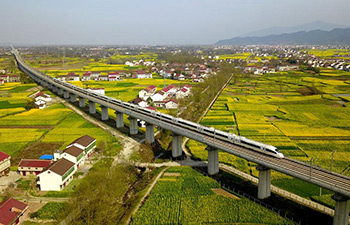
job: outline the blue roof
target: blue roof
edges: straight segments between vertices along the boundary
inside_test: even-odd
[[[42,155],[42,157],[41,155],[39,159],[43,159],[50,160],[54,158],[53,155]]]

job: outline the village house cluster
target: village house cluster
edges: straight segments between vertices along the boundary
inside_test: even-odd
[[[338,59],[322,59],[318,57],[312,56],[311,58],[305,61],[309,66],[314,67],[320,67],[333,69],[346,71],[350,72],[350,60]]]
[[[39,92],[34,95],[34,104],[37,108],[42,109],[46,108],[47,103],[52,101],[52,100],[51,96],[42,92]]]
[[[150,86],[140,91],[138,97],[132,101],[133,103],[138,105],[142,107],[160,107],[168,109],[174,109],[178,108],[178,103],[177,99],[179,99],[190,96],[189,95],[192,87],[188,84],[180,88],[178,88],[171,84],[161,90],[157,91],[157,87],[153,85]]]
[[[5,84],[3,83],[19,82],[20,82],[20,76],[16,75],[0,75],[0,85]]]

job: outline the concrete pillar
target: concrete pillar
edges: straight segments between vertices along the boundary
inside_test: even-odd
[[[79,99],[79,107],[84,108],[85,106],[85,99],[81,97]]]
[[[182,136],[178,134],[174,133],[172,133],[172,157],[174,158],[178,157],[182,155]]]
[[[67,91],[63,91],[64,97],[66,99],[70,98],[69,97],[69,92]]]
[[[334,218],[333,219],[333,225],[348,225],[349,221],[349,198],[343,196],[338,194],[335,194],[335,195],[331,197],[336,201]]]
[[[57,93],[58,89],[56,86],[53,86],[52,91],[55,93]]]
[[[95,114],[96,112],[96,103],[91,101],[89,101],[89,113],[91,114]]]
[[[77,100],[77,98],[75,94],[70,94],[70,102],[76,102]]]
[[[268,198],[271,194],[271,169],[262,166],[258,166],[257,169],[259,170],[259,174],[258,193],[258,197],[259,199],[263,199]]]
[[[147,123],[146,126],[146,142],[152,144],[150,143],[154,143],[155,139],[154,138],[154,125],[152,124]]]
[[[208,173],[209,175],[213,175],[219,173],[219,162],[218,149],[217,149],[213,147],[209,146],[205,149],[208,151]]]
[[[101,105],[101,120],[104,120],[102,121],[107,120],[109,119],[108,111],[108,108],[104,106]]]
[[[58,88],[57,93],[58,95],[62,96],[63,92],[64,91],[60,88]]]
[[[124,127],[124,118],[123,113],[121,113],[117,111],[115,111],[116,117],[116,127],[119,128]]]
[[[132,135],[134,135],[138,133],[138,130],[137,119],[132,117],[127,118],[129,119],[129,124],[130,122],[129,128],[131,136]]]

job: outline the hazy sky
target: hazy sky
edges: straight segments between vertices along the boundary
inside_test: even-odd
[[[27,44],[211,44],[219,40],[236,36],[252,31],[275,26],[293,26],[318,20],[345,25],[350,25],[350,0],[123,0],[28,0],[0,0],[0,43],[9,42]]]

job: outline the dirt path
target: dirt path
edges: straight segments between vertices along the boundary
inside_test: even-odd
[[[163,169],[154,180],[150,186],[145,194],[135,208],[132,212],[126,223],[126,224],[130,224],[132,216],[136,213],[145,201],[147,197],[150,193],[156,184],[159,179],[164,173],[168,168],[167,167]]]

